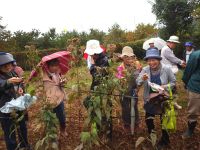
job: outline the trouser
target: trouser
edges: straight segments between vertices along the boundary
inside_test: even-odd
[[[191,122],[196,122],[198,119],[199,114],[200,116],[200,95],[199,93],[195,93],[188,90],[188,100],[189,98],[188,105],[188,109],[187,107],[188,113],[188,121]]]
[[[134,104],[135,114],[135,124],[138,125],[139,123],[139,118],[138,103],[138,98],[131,99],[130,97],[124,97],[126,96],[122,97],[121,103],[122,109],[122,119],[125,125],[130,125],[131,123],[131,100],[134,100],[135,104],[134,102],[135,106]]]
[[[145,119],[146,124],[148,129],[148,133],[151,134],[155,129],[154,121],[155,115],[151,114],[146,112]],[[162,129],[162,133],[161,140],[160,141],[166,144],[168,144],[170,142],[169,139],[169,135],[167,131],[167,130]],[[160,116],[160,120],[162,117],[163,116]]]
[[[10,118],[5,118],[1,119],[1,123],[2,129],[4,132],[4,136],[6,144],[7,150],[16,150],[18,148],[29,148],[27,134],[27,129],[25,121],[26,121],[24,117],[22,118],[24,119],[20,120],[16,125],[13,118],[9,117]],[[17,144],[16,136],[16,132],[17,130],[19,140],[19,144]],[[18,118],[22,116],[20,114],[20,116]],[[17,124],[17,129],[16,127]]]
[[[56,115],[59,121],[60,127],[60,128],[64,128],[62,129],[66,128],[66,118],[64,108],[64,102],[62,101],[57,107],[53,109],[53,111]]]

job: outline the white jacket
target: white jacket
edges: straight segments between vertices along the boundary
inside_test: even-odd
[[[162,58],[161,63],[171,68],[173,73],[176,74],[178,72],[178,68],[177,66],[178,64],[182,64],[183,61],[175,56],[173,52],[173,50],[171,50],[167,45],[165,46],[161,49],[161,56]]]

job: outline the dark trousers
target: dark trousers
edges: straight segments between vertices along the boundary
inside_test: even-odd
[[[122,97],[121,103],[122,109],[122,118],[125,125],[130,125],[131,123],[131,100],[132,100],[131,98],[127,97]],[[134,107],[135,111],[135,124],[139,124],[139,118],[138,103],[138,99],[136,98],[132,99],[136,102],[135,103]]]
[[[145,119],[148,130],[148,133],[151,134],[153,130],[155,130],[154,120],[155,116],[156,115],[151,114],[146,112]],[[162,136],[160,142],[163,142],[165,144],[169,144],[170,140],[169,142],[169,135],[167,131],[168,130],[163,130],[162,128]],[[162,117],[160,114],[160,118],[162,121]]]
[[[66,126],[66,119],[64,107],[64,102],[62,101],[57,107],[53,109],[53,112],[56,113],[57,118],[58,118],[60,125],[61,128],[65,128]]]
[[[27,134],[27,126],[26,128],[25,118],[22,119],[22,120],[18,122],[18,126],[17,130],[16,129],[15,126],[16,125],[14,119],[10,118],[3,118],[5,119],[1,119],[1,125],[4,132],[4,136],[6,144],[7,150],[16,150],[18,148],[29,148]],[[18,134],[19,140],[19,144],[17,144],[16,136],[16,132],[17,131]]]

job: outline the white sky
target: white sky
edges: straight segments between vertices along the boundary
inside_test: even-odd
[[[15,31],[19,30],[30,31],[34,28],[44,32],[48,31],[50,27],[55,27],[58,33],[64,30],[70,31],[74,29],[78,31],[87,31],[91,28],[95,28],[106,31],[115,23],[117,23],[124,29],[130,30],[134,30],[136,25],[140,23],[155,23],[156,19],[155,15],[151,13],[151,5],[147,1],[149,0],[2,0],[1,3],[0,14],[3,18],[2,24],[7,25],[7,30]]]

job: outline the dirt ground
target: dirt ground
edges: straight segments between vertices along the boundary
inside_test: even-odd
[[[139,105],[141,121],[140,128],[134,135],[130,135],[130,133],[127,133],[123,130],[121,118],[113,118],[113,136],[112,141],[106,143],[101,140],[100,147],[95,147],[91,149],[99,149],[104,150],[108,149],[119,150],[135,150],[135,144],[136,140],[140,137],[146,137],[148,136],[145,123],[143,106],[142,95],[142,89],[139,94]],[[178,103],[183,106],[183,110],[178,110],[177,125],[177,131],[170,134],[171,148],[169,149],[176,150],[200,150],[200,124],[195,131],[195,135],[190,139],[184,140],[180,137],[185,130],[187,125],[186,107],[187,105],[187,99],[186,92],[183,87],[182,82],[177,85],[179,93],[177,99]],[[80,134],[82,130],[84,121],[85,114],[85,110],[82,102],[85,96],[82,97],[82,98],[75,100],[70,104],[65,103],[67,119],[67,129],[68,137],[61,139],[60,146],[62,150],[74,150],[80,143],[81,145],[80,138]],[[33,148],[36,143],[41,137],[42,131],[42,127],[38,120],[40,116],[39,111],[40,113],[41,105],[39,101],[28,109],[29,114],[28,129],[28,134],[30,144],[31,144]],[[161,130],[160,125],[159,117],[156,117],[155,121],[158,138],[160,137]],[[5,145],[2,133],[1,131],[0,146],[0,150],[6,150]],[[143,150],[150,150],[152,149],[149,143],[145,143],[143,146]],[[115,111],[114,114],[118,114]]]

